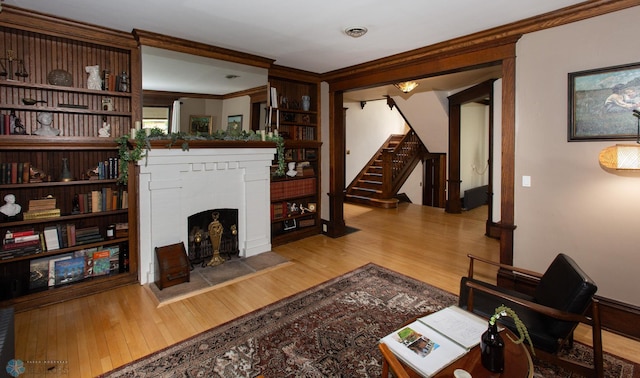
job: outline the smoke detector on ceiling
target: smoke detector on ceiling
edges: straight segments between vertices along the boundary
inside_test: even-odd
[[[362,36],[367,33],[368,29],[364,27],[351,27],[346,29],[345,30],[345,34],[354,38],[357,38]]]

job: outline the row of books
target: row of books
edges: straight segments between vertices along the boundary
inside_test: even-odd
[[[74,204],[74,211],[81,213],[91,213],[116,210],[127,209],[128,207],[128,192],[122,189],[116,190],[109,187],[104,187],[104,188],[86,193],[81,193],[77,194],[77,204]]]
[[[50,251],[85,244],[99,242],[105,240],[97,226],[93,226],[82,228],[76,228],[76,225],[72,223],[66,224],[59,224],[45,227],[43,234],[44,234],[44,245],[43,249]]]
[[[25,256],[42,252],[43,248],[41,238],[41,234],[32,230],[27,230],[18,232],[6,231],[2,244],[2,248],[0,252],[0,259],[5,259]]]
[[[280,125],[278,130],[283,139],[288,140],[316,140],[315,135],[315,127],[307,126]]]
[[[108,160],[98,162],[98,163],[92,175],[88,178],[93,179],[117,179],[119,175],[119,157],[110,157],[106,159]]]
[[[31,175],[31,162],[0,162],[0,184],[18,184],[34,182],[42,182],[42,178],[36,178]],[[109,157],[107,160],[98,162],[93,170],[89,172],[89,179],[92,180],[117,179],[119,176],[119,157]]]
[[[122,259],[121,248],[118,244],[104,247],[84,249],[64,254],[34,259],[30,261],[30,270],[29,289],[32,290],[67,284],[83,280],[87,278],[117,273],[121,272],[121,257]]]
[[[30,162],[0,162],[0,184],[13,184],[30,183]]]
[[[0,135],[8,135],[16,133],[16,129],[15,126],[21,122],[16,116],[14,110],[9,114],[0,114]],[[15,122],[18,121],[18,123]]]

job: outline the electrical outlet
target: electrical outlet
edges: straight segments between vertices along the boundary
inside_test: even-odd
[[[324,232],[326,233],[328,229],[327,226],[327,224],[322,224],[322,228],[323,232]]]

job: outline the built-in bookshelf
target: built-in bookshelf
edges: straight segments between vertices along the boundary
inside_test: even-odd
[[[270,76],[271,129],[284,139],[284,151],[285,171],[283,176],[272,176],[271,189],[271,210],[272,244],[276,245],[320,233],[320,150],[321,146],[317,108],[318,88],[317,83],[310,81],[300,81]]]
[[[4,5],[0,17],[0,40],[4,40],[3,65],[7,70],[0,80],[0,200],[7,198],[20,207],[20,212],[0,213],[0,233],[3,243],[0,253],[0,305],[13,307],[19,311],[98,292],[137,281],[137,219],[135,209],[129,206],[129,198],[136,198],[133,174],[125,184],[119,181],[119,149],[115,139],[128,133],[140,113],[139,78],[130,79],[139,71],[139,53],[136,42],[131,35],[23,10]],[[89,85],[88,67],[99,66],[100,86]]]

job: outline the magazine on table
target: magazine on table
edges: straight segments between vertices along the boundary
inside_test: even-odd
[[[421,318],[395,331],[381,339],[397,357],[418,373],[426,377],[432,376],[464,355],[472,348],[479,344],[481,336],[487,329],[487,320],[457,307],[452,306]]]

